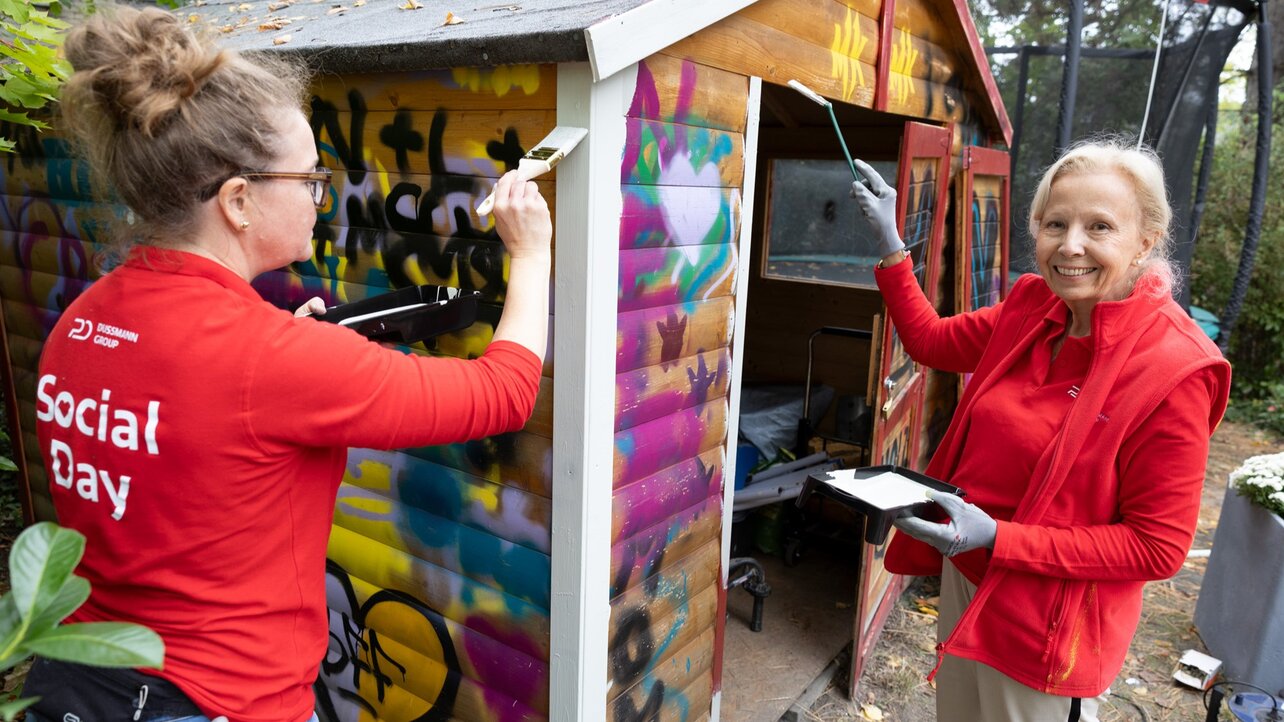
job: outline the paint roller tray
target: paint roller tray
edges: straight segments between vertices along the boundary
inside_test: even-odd
[[[866,517],[864,538],[866,543],[876,545],[884,543],[892,527],[893,521],[906,510],[919,516],[933,508],[940,508],[926,497],[927,489],[964,496],[964,492],[960,488],[906,468],[895,465],[881,465],[854,469],[830,471],[809,475],[796,502],[800,508],[814,492],[837,501]]]
[[[409,344],[468,327],[476,321],[479,292],[444,286],[420,285],[393,291],[358,301],[331,307],[316,319],[348,327],[374,341]]]

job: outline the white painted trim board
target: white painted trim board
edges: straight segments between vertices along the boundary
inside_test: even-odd
[[[618,278],[620,220],[623,205],[620,178],[621,153],[625,143],[626,115],[636,82],[636,64],[597,84],[587,63],[559,64],[557,83],[557,124],[588,128],[587,138],[558,167],[556,186],[555,300],[553,345],[556,364],[553,407],[551,610],[549,720],[605,720],[608,677],[609,606]]]
[[[744,179],[742,192],[734,325],[729,392],[729,407],[727,421],[727,458],[723,478],[722,539],[721,560],[721,584],[725,591],[727,585],[736,465],[736,453],[744,355],[744,337],[753,224],[762,80],[759,76],[749,77],[749,87],[744,145]],[[717,690],[713,697],[711,720],[717,722],[720,718],[721,690]],[[725,625],[727,621],[725,615],[717,622]],[[725,645],[722,659],[725,671]]]
[[[585,40],[594,80],[599,81],[725,18],[754,3],[757,0],[652,0],[644,4],[591,26],[585,30]]]

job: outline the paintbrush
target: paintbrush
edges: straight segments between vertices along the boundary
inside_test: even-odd
[[[873,190],[870,181],[859,173],[848,149],[834,113],[832,103],[828,100],[796,80],[789,80],[787,84],[792,88],[799,92],[809,99],[825,108],[828,113],[841,146],[843,154],[848,164],[854,180],[861,183],[868,189]]]
[[[538,144],[524,155],[519,161],[517,171],[520,180],[527,181],[549,172],[568,154],[576,147],[587,134],[587,129],[567,126],[557,126]],[[481,216],[490,215],[494,204],[494,188],[491,192],[477,207],[476,212]]]

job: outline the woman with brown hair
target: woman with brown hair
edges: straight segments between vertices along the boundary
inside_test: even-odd
[[[161,10],[102,7],[69,35],[64,46],[74,71],[63,92],[62,114],[97,176],[134,217],[137,242],[122,262],[68,306],[43,347],[37,391],[37,429],[60,522],[89,539],[78,573],[92,582],[92,595],[72,620],[135,622],[157,631],[167,645],[163,669],[123,671],[37,660],[24,693],[43,696],[28,719],[158,720],[226,717],[237,722],[303,722],[313,717],[313,685],[328,639],[324,588],[326,545],[347,447],[395,448],[455,442],[520,429],[533,409],[546,344],[551,227],[548,208],[535,185],[506,174],[497,185],[494,217],[511,259],[503,316],[485,353],[476,360],[429,358],[383,348],[342,327],[292,315],[265,303],[250,286],[251,278],[312,255],[311,231],[330,184],[302,107],[304,80],[298,68],[281,60],[217,50],[197,38],[174,16]],[[109,334],[116,344],[92,344],[83,330]]]

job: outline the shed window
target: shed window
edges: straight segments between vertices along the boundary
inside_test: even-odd
[[[861,215],[857,203],[850,196],[851,174],[845,160],[776,158],[770,161],[769,224],[763,273],[767,278],[874,288],[873,266],[879,260],[872,231]],[[898,168],[897,161],[872,161],[871,165],[891,184],[895,184]]]

